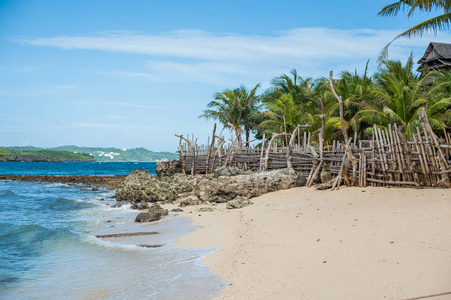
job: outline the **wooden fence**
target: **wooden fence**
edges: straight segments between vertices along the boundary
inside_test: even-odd
[[[409,185],[419,187],[450,187],[451,143],[451,135],[444,131],[445,139],[439,139],[427,121],[427,117],[419,117],[420,125],[409,140],[395,124],[382,129],[374,126],[371,140],[357,140],[350,138],[346,144],[338,141],[334,141],[321,147],[322,141],[312,143],[310,135],[306,133],[301,136],[300,131],[303,126],[298,126],[292,134],[284,133],[274,134],[270,141],[263,140],[261,147],[248,146],[240,140],[240,132],[236,129],[236,137],[231,133],[230,141],[227,145],[224,137],[216,135],[216,124],[213,132],[212,139],[205,145],[197,145],[197,139],[176,135],[180,140],[178,151],[184,173],[189,174],[209,173],[222,166],[234,166],[244,170],[262,171],[287,168],[291,171],[302,173],[308,176],[307,186],[311,186],[314,180],[319,177],[323,178],[328,173],[335,177],[332,189],[339,188],[342,181],[347,185],[364,187],[369,186],[400,186]],[[282,136],[289,137],[289,141],[285,138],[285,145],[279,146],[274,142],[278,139],[283,141]]]

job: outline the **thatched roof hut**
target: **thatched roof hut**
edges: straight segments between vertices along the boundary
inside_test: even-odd
[[[420,72],[424,70],[437,70],[445,68],[450,69],[451,67],[451,44],[443,43],[431,42],[428,47],[424,55],[418,62],[420,65],[417,71]]]

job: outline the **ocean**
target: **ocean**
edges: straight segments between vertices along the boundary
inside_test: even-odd
[[[152,224],[133,223],[134,218],[138,212],[126,206],[112,209],[114,191],[104,188],[97,190],[83,186],[54,183],[0,181],[0,299],[210,299],[218,295],[228,284],[221,276],[214,274],[205,266],[200,264],[201,259],[217,249],[194,249],[172,248],[177,238],[194,230],[189,218],[179,217],[172,213],[163,221]],[[0,175],[125,175],[136,169],[146,169],[154,175],[155,163],[109,163],[87,162],[53,163],[37,162],[0,162]],[[96,235],[156,230],[159,234],[145,237],[146,243],[163,247],[147,248],[138,246],[144,237],[121,239],[96,239]]]

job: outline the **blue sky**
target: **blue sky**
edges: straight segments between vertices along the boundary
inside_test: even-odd
[[[395,36],[428,16],[416,14],[410,21],[403,14],[393,18],[376,17],[377,12],[391,1],[193,1],[98,0],[94,1],[0,0],[0,146],[29,145],[48,147],[71,144],[83,146],[114,146],[122,148],[143,147],[157,151],[176,151],[178,141],[174,134],[195,134],[203,142],[211,132],[214,123],[197,118],[216,92],[244,84],[249,88],[261,82],[261,92],[268,87],[272,78],[295,68],[301,76],[319,77],[328,75],[328,71],[363,70],[368,58],[372,72],[377,68],[375,62],[380,49]],[[450,33],[441,33],[436,37],[429,35],[419,39],[397,41],[390,49],[390,58],[405,60],[412,51],[418,60],[430,41],[451,42]]]

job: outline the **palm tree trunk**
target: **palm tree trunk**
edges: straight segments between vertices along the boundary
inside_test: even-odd
[[[248,147],[251,145],[249,145],[250,129],[248,126],[245,126],[246,143],[246,147],[250,148]]]

